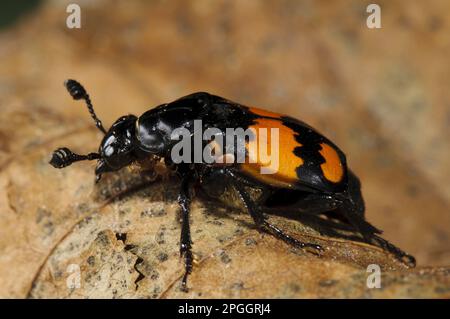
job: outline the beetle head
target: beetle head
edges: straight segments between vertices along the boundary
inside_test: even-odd
[[[115,171],[127,166],[137,159],[135,148],[136,143],[135,136],[135,126],[137,117],[133,115],[127,115],[119,118],[106,133],[100,145],[98,154],[100,155],[95,172],[98,180],[102,173]]]
[[[98,160],[96,171],[97,182],[100,178],[102,173],[115,171],[130,164],[139,157],[142,152],[136,146],[135,130],[137,117],[133,115],[122,116],[114,123],[108,131],[105,130],[101,122],[97,117],[95,113],[88,94],[81,84],[74,80],[68,80],[64,83],[68,91],[75,100],[84,99],[89,111],[96,124],[97,128],[105,134],[105,135],[100,145],[98,153],[90,153],[86,155],[81,155],[74,153],[67,148],[60,148],[55,151],[50,161],[51,165],[57,168],[62,168],[68,166],[77,161],[90,160]]]

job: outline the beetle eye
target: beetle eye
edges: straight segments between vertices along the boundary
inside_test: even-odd
[[[114,148],[111,146],[107,146],[104,151],[104,154],[107,156],[111,156],[114,152]]]

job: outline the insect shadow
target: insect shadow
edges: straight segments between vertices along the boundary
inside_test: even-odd
[[[177,200],[178,189],[175,187],[176,183],[175,178],[169,178],[169,185],[175,185],[159,189],[155,189],[163,182],[162,176],[145,176],[145,174],[136,174],[126,170],[122,170],[116,173],[111,174],[97,185],[95,192],[95,199],[105,205],[119,201],[126,200],[134,196],[140,196],[151,201],[161,201],[172,202]],[[268,215],[272,215],[299,222],[305,226],[317,231],[322,235],[327,237],[362,242],[364,242],[363,238],[354,231],[350,224],[341,216],[332,211],[319,214],[311,214],[299,212],[291,208],[287,207],[285,208],[267,209],[263,212]],[[253,222],[240,219],[236,220],[235,215],[245,215],[243,208],[235,207],[225,202],[211,198],[199,189],[195,193],[206,209],[206,214],[221,218],[237,221],[242,227],[249,228],[257,228]]]

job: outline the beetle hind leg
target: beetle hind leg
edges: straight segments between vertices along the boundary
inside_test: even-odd
[[[398,260],[410,267],[415,267],[416,263],[415,258],[400,249],[393,244],[379,236],[382,232],[376,228],[364,219],[363,215],[358,212],[358,209],[354,203],[350,200],[345,200],[340,210],[344,215],[350,224],[361,234],[364,239],[364,241],[370,244],[374,244],[377,246],[382,248],[395,256],[397,260]]]
[[[364,214],[365,210],[365,206],[361,191],[361,185],[357,176],[351,171],[349,171],[349,182],[348,197],[343,200],[342,205],[338,210],[344,215],[347,220],[363,237],[366,242],[370,244],[374,244],[380,247],[394,255],[396,259],[404,263],[410,267],[414,267],[416,263],[415,258],[394,245],[388,241],[379,236],[383,232],[378,229],[365,220]]]
[[[411,255],[408,254],[388,241],[380,237],[381,236],[373,235],[373,240],[380,246],[388,251],[393,254],[399,260],[407,265],[412,268],[416,266],[416,262],[415,258]]]

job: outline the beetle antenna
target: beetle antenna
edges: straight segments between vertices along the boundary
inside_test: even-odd
[[[81,84],[75,80],[71,79],[69,79],[64,82],[65,87],[68,91],[72,97],[73,99],[77,100],[84,99],[92,118],[94,119],[97,128],[100,130],[106,135],[106,131],[102,124],[102,123],[98,118],[95,113],[89,95]]]
[[[56,168],[63,168],[70,165],[75,162],[79,161],[88,160],[94,160],[100,158],[100,154],[96,153],[90,153],[86,155],[81,155],[74,153],[66,147],[58,148],[58,149],[54,151],[51,159],[49,163]]]

